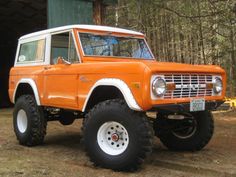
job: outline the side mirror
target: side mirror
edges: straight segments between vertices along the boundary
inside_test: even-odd
[[[71,63],[67,61],[63,58],[62,57],[58,57],[57,60],[57,64],[63,64],[70,65]]]

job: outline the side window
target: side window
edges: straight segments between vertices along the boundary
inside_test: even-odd
[[[69,62],[74,63],[80,62],[79,61],[79,60],[76,48],[72,34],[71,32],[69,35],[69,47],[68,56]]]
[[[79,61],[79,60],[74,42],[74,40],[71,32],[65,32],[67,33],[63,33],[52,35],[51,40],[51,63],[56,65],[58,57],[62,57],[65,60],[71,63],[78,63]]]
[[[18,56],[17,63],[35,62],[42,62],[44,61],[45,47],[45,39],[41,39],[41,40],[34,41],[21,44],[20,49],[19,55]]]

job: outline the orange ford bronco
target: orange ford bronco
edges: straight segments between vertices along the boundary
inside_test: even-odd
[[[193,65],[163,62],[156,61],[142,33],[124,29],[101,26],[85,25],[71,25],[37,32],[23,36],[19,40],[14,67],[10,70],[9,91],[10,99],[15,104],[13,116],[14,131],[20,144],[28,146],[42,144],[46,133],[47,122],[57,120],[64,125],[71,125],[76,118],[83,118],[83,138],[86,149],[92,162],[103,167],[118,170],[128,170],[136,168],[152,150],[152,141],[154,133],[168,149],[175,150],[193,151],[199,150],[206,146],[213,134],[214,125],[211,111],[217,108],[223,101],[226,85],[226,74],[219,66]],[[150,119],[147,112],[155,112]]]

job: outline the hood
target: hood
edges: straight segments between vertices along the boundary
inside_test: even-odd
[[[221,67],[214,65],[197,65],[185,64],[169,62],[165,62],[149,61],[143,61],[146,66],[150,69],[152,73],[158,72],[159,73],[169,73],[167,72],[174,73],[224,73],[224,71]]]

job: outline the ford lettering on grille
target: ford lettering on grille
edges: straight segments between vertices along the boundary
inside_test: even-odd
[[[164,98],[168,99],[173,98],[190,98],[199,97],[212,96],[213,92],[214,91],[210,88],[207,88],[207,84],[212,83],[212,79],[213,77],[212,75],[192,74],[193,75],[187,74],[175,74],[173,75],[164,75],[164,79],[165,79],[167,84],[170,83],[174,83],[175,85],[175,90],[169,90],[165,92]]]

